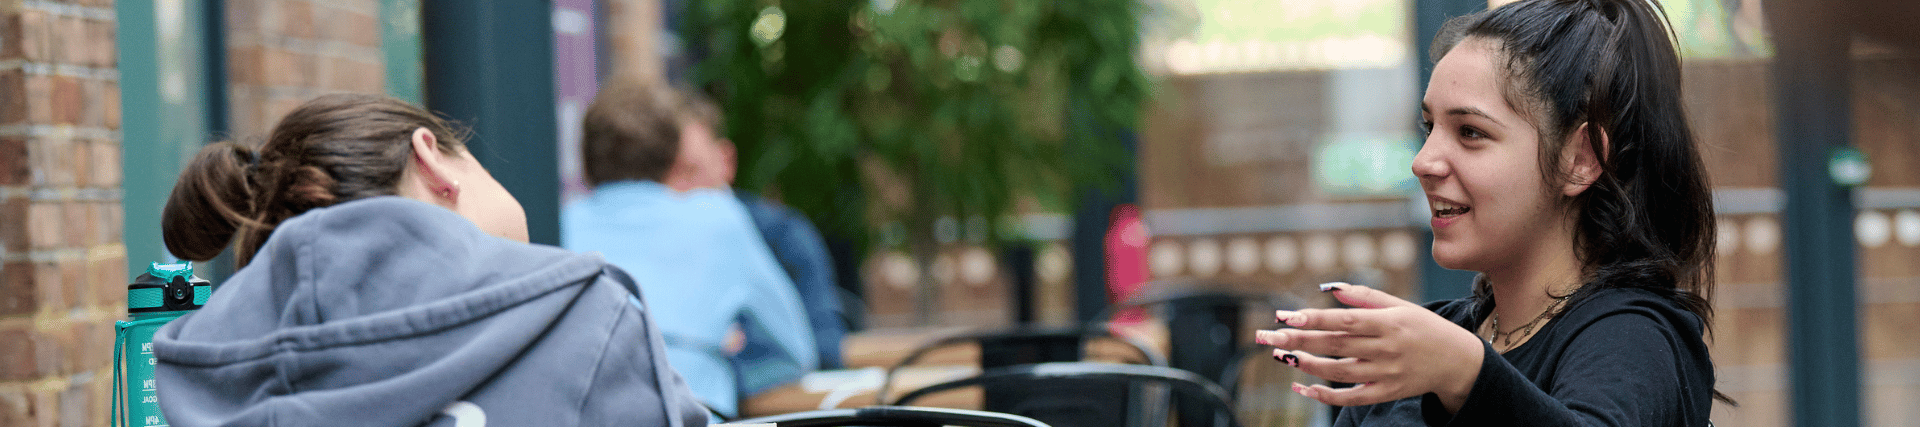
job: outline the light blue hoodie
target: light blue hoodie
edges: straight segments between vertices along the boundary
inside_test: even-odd
[[[706,413],[667,362],[663,342],[630,278],[598,257],[488,236],[464,218],[437,206],[398,197],[376,197],[312,210],[283,223],[249,264],[220,286],[203,309],[167,324],[154,339],[160,404],[172,426],[327,426],[620,425],[699,427],[706,424]]]
[[[610,263],[632,273],[654,304],[653,309],[668,345],[667,356],[705,404],[730,417],[738,413],[737,400],[795,380],[820,366],[810,321],[797,290],[772,253],[739,200],[728,190],[706,188],[682,193],[655,181],[622,181],[599,185],[590,197],[562,208],[562,244],[569,250],[602,253]],[[745,337],[744,347],[734,355],[724,350],[725,338],[736,325]]]

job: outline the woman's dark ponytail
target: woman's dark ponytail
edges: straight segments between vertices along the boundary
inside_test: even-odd
[[[241,228],[257,228],[254,200],[254,185],[250,176],[258,156],[255,148],[232,142],[218,142],[204,147],[182,172],[162,212],[161,225],[165,245],[172,254],[183,259],[201,261],[212,259],[222,251]]]
[[[438,147],[444,154],[462,151],[468,132],[422,108],[389,97],[359,94],[334,94],[314,98],[287,114],[259,147],[226,141],[206,146],[184,169],[162,213],[162,233],[168,250],[184,260],[209,261],[232,243],[238,266],[246,265],[281,222],[312,209],[370,197],[394,195],[412,157],[411,135],[421,127],[435,133]]]

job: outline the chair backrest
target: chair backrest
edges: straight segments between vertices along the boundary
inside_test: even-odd
[[[1185,370],[1161,366],[1081,362],[1051,362],[986,369],[980,375],[932,385],[905,394],[894,401],[894,405],[904,405],[933,394],[969,387],[1015,387],[1034,391],[1018,402],[1002,402],[1007,407],[988,409],[1033,418],[1057,427],[1152,427],[1164,425],[1168,417],[1166,410],[1171,407],[1168,392],[1174,397],[1190,397],[1207,404],[1201,409],[1212,422],[1205,425],[1182,424],[1182,427],[1240,427],[1225,389],[1201,376]]]
[[[954,409],[897,406],[874,406],[859,408],[810,411],[733,421],[729,424],[774,424],[780,427],[830,427],[853,426],[897,427],[932,427],[951,426],[974,427],[1052,427],[1045,423],[1024,416],[990,412]]]
[[[1157,308],[1168,330],[1169,366],[1197,373],[1223,386],[1236,401],[1240,390],[1241,374],[1249,355],[1265,355],[1271,348],[1256,345],[1240,346],[1241,342],[1252,335],[1252,330],[1261,326],[1246,324],[1249,310],[1296,309],[1299,305],[1290,297],[1278,294],[1237,292],[1221,290],[1221,285],[1192,282],[1166,282],[1148,286],[1166,291],[1139,296],[1115,305],[1110,310],[1114,312],[1137,308]],[[1194,424],[1205,420],[1192,418],[1206,404],[1191,397],[1177,399],[1183,424]]]
[[[1107,329],[1096,327],[1064,328],[1020,327],[1015,329],[967,332],[946,337],[921,345],[890,367],[876,393],[876,404],[886,404],[896,373],[904,367],[914,365],[929,354],[962,345],[977,344],[980,348],[979,366],[984,369],[1036,363],[1080,361],[1086,358],[1085,346],[1091,341],[1108,340],[1125,344],[1146,365],[1167,366],[1166,358],[1147,344],[1132,338],[1112,335]]]
[[[1246,311],[1252,309],[1275,310],[1296,309],[1301,306],[1289,296],[1278,294],[1246,293],[1209,289],[1220,286],[1174,283],[1160,286],[1185,289],[1146,295],[1116,304],[1108,309],[1109,314],[1136,308],[1159,308],[1167,325],[1170,351],[1168,358],[1170,366],[1199,373],[1233,390],[1232,384],[1237,382],[1236,369],[1247,348],[1237,345],[1240,340],[1247,339],[1258,326],[1244,324]]]

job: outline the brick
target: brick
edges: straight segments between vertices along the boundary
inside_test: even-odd
[[[21,15],[9,13],[0,14],[0,59],[16,59],[22,57],[22,36]]]
[[[111,365],[96,373],[95,380],[90,381],[92,395],[95,396],[94,401],[91,421],[86,425],[95,426],[106,426],[112,424],[109,420],[112,393],[113,381],[111,374]]]
[[[28,140],[28,157],[31,170],[31,180],[34,185],[62,187],[71,186],[75,181],[72,166],[70,140],[43,137]]]
[[[28,183],[30,172],[26,140],[17,138],[0,138],[0,186],[22,185]],[[7,237],[0,234],[0,239]]]
[[[0,316],[20,315],[33,312],[37,308],[38,300],[34,282],[35,270],[32,264],[22,261],[6,263],[0,267],[0,287],[0,310]],[[0,367],[0,381],[5,381],[4,367]],[[5,344],[5,339],[0,339],[0,344]],[[0,348],[12,348],[3,345]]]
[[[30,337],[35,342],[33,356],[36,360],[37,374],[42,377],[56,376],[72,373],[72,367],[76,365],[71,357],[73,346],[76,342],[69,326],[56,330],[37,329]]]
[[[51,104],[47,102],[51,97],[52,83],[48,76],[38,75],[23,75],[22,98],[25,104],[23,121],[31,123],[42,124],[51,123],[53,119]]]
[[[13,124],[23,122],[27,119],[27,111],[28,107],[24,73],[20,70],[0,71],[0,124]]]
[[[343,41],[355,45],[367,47],[379,47],[380,39],[380,32],[378,20],[371,15],[337,8],[327,8],[322,37],[327,39]]]
[[[17,387],[0,388],[0,425],[11,426],[27,426],[33,423],[34,418],[31,406],[31,401],[26,387]],[[7,362],[0,362],[1,365]]]
[[[125,287],[129,281],[125,271],[126,260],[124,256],[118,256],[107,259],[90,261],[88,265],[88,286],[94,288],[91,303],[96,306],[103,307],[121,308],[125,306]]]
[[[44,261],[42,262],[32,262],[32,289],[40,309],[44,309],[50,312],[57,311],[69,306],[66,294],[62,292],[63,280],[62,270],[57,262]]]
[[[17,27],[19,48],[19,57],[31,61],[46,61],[52,49],[50,18],[45,12],[37,10],[22,10],[19,15]]]
[[[285,116],[302,104],[305,99],[301,98],[287,97],[270,99],[264,105],[265,116],[271,121],[276,121],[280,118]],[[272,126],[269,122],[268,126]]]
[[[263,74],[263,48],[259,46],[246,46],[228,48],[229,60],[228,64],[229,72],[229,81],[233,84],[258,85],[266,83]]]
[[[109,230],[105,225],[109,218],[109,210],[116,209],[117,203],[109,202],[84,202],[85,220],[89,225],[89,230],[84,241],[84,246],[93,247],[110,244],[116,242],[120,236],[111,236]]]
[[[94,400],[89,392],[89,382],[73,382],[68,388],[60,392],[59,420],[61,427],[89,425],[87,421],[92,410]]]
[[[37,389],[32,392],[34,413],[38,420],[37,426],[42,427],[57,427],[58,393],[53,390]]]
[[[114,320],[103,320],[84,323],[80,337],[87,344],[81,358],[86,371],[98,369],[109,373],[113,358],[115,334]],[[119,306],[115,309],[124,309]]]
[[[121,91],[117,82],[106,82],[102,100],[105,104],[103,124],[106,128],[117,130],[121,128]]]
[[[79,124],[85,99],[81,91],[79,78],[68,76],[51,76],[50,101],[52,110],[52,123],[59,124]]]
[[[230,123],[233,135],[263,137],[268,134],[271,123],[266,121],[266,117],[261,110],[264,102],[261,91],[248,89],[258,89],[258,86],[251,87],[243,85],[236,85],[230,93]]]
[[[38,250],[58,249],[66,246],[66,242],[62,241],[63,233],[59,230],[63,227],[61,214],[57,203],[31,203],[28,208],[27,225],[30,235],[30,248]]]
[[[328,89],[356,92],[379,93],[384,85],[384,77],[380,65],[343,58],[330,58],[325,61],[330,65],[325,68],[330,75],[324,86]]]
[[[61,294],[63,305],[52,307],[63,313],[70,310],[84,308],[89,300],[91,291],[85,281],[87,273],[85,260],[81,258],[62,259],[55,264],[59,271],[60,281],[55,291]]]
[[[302,87],[311,86],[314,81],[317,67],[317,60],[311,55],[302,54],[280,49],[270,48],[263,50],[262,61],[263,80],[270,86],[298,86]]]
[[[120,157],[121,144],[104,141],[93,141],[87,153],[90,158],[87,162],[92,166],[89,170],[86,180],[90,185],[98,187],[116,187],[120,185],[121,169]]]
[[[93,21],[91,25],[92,31],[89,36],[88,51],[94,56],[90,62],[92,66],[98,67],[109,68],[117,66],[117,24],[112,21]]]
[[[30,202],[27,198],[13,198],[11,199],[0,200],[0,245],[4,245],[6,252],[26,252],[31,244],[31,237],[29,231],[28,215]]]
[[[81,105],[80,114],[76,122],[81,127],[97,128],[105,126],[106,105],[118,103],[118,99],[105,99],[106,81],[98,79],[80,79],[80,85],[81,97],[85,102]]]
[[[91,165],[92,157],[90,153],[90,144],[84,140],[75,140],[63,147],[67,152],[67,167],[74,176],[74,185],[82,188],[90,186],[89,181],[93,166]]]
[[[285,36],[301,38],[312,38],[316,36],[313,6],[308,1],[289,0],[279,2],[280,24],[279,28]]]
[[[233,0],[224,3],[226,25],[229,33],[254,33],[260,28],[261,10],[260,0]]]
[[[85,63],[90,54],[84,51],[89,47],[87,43],[88,30],[86,21],[80,17],[62,16],[51,19],[53,36],[50,46],[53,52],[49,56],[51,62],[70,64],[76,64]]]
[[[118,203],[110,203],[111,208],[107,212],[108,220],[104,225],[107,235],[112,236],[113,241],[120,241],[124,236],[123,232],[124,220],[124,208]],[[120,263],[124,265],[124,260]]]
[[[330,0],[325,3],[342,10],[363,13],[372,13],[380,11],[382,0]]]
[[[0,348],[8,349],[8,357],[0,358],[0,381],[18,381],[38,378],[35,357],[19,357],[17,356],[34,354],[36,350],[36,343],[29,329],[24,326],[0,329]]]

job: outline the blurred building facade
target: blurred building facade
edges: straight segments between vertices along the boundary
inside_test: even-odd
[[[416,0],[182,0],[117,4],[103,0],[0,2],[0,426],[106,425],[113,321],[123,317],[128,273],[160,259],[157,210],[186,156],[213,139],[263,137],[276,119],[311,96],[339,91],[383,93],[423,102],[421,4]],[[1163,76],[1160,98],[1140,129],[1139,198],[1149,234],[1146,259],[1156,279],[1207,282],[1247,292],[1283,292],[1313,304],[1332,304],[1310,286],[1330,279],[1367,283],[1416,300],[1421,296],[1425,205],[1411,199],[1403,183],[1324,175],[1327,158],[1391,164],[1400,151],[1327,148],[1411,145],[1419,86],[1405,27],[1407,1],[1331,1],[1235,2],[1154,1],[1168,36],[1147,43],[1149,67]],[[1766,50],[1725,42],[1723,53],[1690,55],[1685,74],[1689,113],[1703,145],[1720,212],[1717,317],[1712,341],[1723,390],[1743,406],[1715,408],[1718,425],[1789,426],[1785,297],[1772,82]],[[1920,313],[1920,142],[1920,57],[1910,48],[1861,40],[1851,50],[1853,140],[1875,171],[1857,193],[1856,218],[1863,419],[1873,425],[1920,425]],[[1064,216],[1037,214],[1027,222],[1036,243],[1034,294],[1014,295],[1011,273],[965,220],[949,221],[934,271],[940,286],[938,324],[950,326],[1010,325],[1016,300],[1029,299],[1043,322],[1068,323],[1075,315],[1071,252]],[[671,40],[663,0],[593,1],[598,76],[622,74],[665,80]],[[916,265],[905,254],[881,252],[863,262],[871,324],[880,328],[914,324]],[[1262,33],[1258,13],[1302,9],[1339,22],[1390,22],[1337,36]],[[1681,25],[1682,38],[1752,39],[1752,29]],[[1757,1],[1746,1],[1727,20],[1757,20]]]

